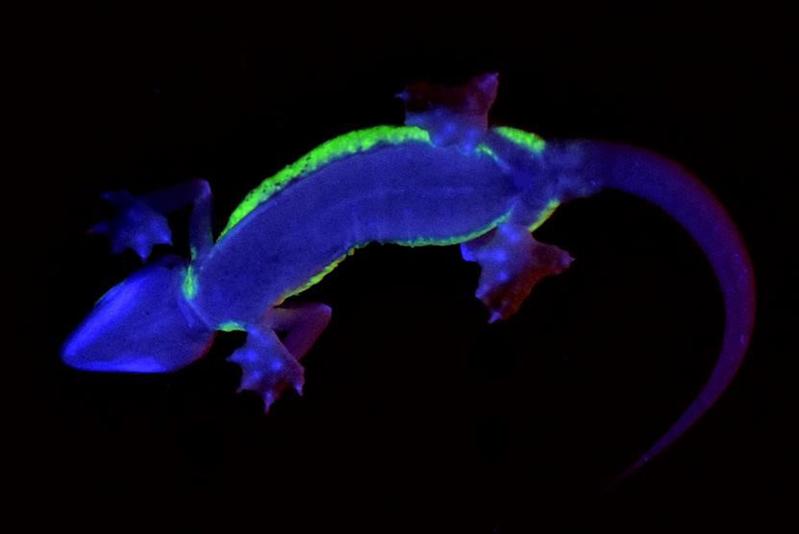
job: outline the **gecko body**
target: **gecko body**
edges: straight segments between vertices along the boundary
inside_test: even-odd
[[[534,134],[507,127],[489,128],[487,115],[496,95],[498,77],[487,73],[456,89],[417,83],[399,95],[407,105],[405,126],[383,126],[348,133],[327,142],[261,184],[237,207],[219,238],[213,239],[210,224],[210,187],[198,179],[165,191],[137,197],[121,191],[107,196],[119,209],[119,216],[94,228],[110,236],[115,251],[131,248],[146,259],[153,245],[172,241],[164,214],[192,202],[190,225],[191,259],[171,256],[147,265],[110,290],[65,344],[61,358],[72,367],[90,371],[167,372],[184,367],[205,354],[216,331],[246,330],[247,342],[230,357],[242,367],[241,388],[260,393],[267,409],[288,387],[303,391],[303,370],[300,361],[327,326],[332,310],[323,304],[294,305],[286,300],[313,285],[356,249],[372,243],[424,246],[460,245],[464,260],[479,263],[481,270],[476,296],[488,307],[490,322],[511,317],[542,278],[564,271],[573,259],[557,246],[537,242],[532,234],[561,203],[610,187],[651,200],[678,220],[705,251],[721,283],[727,315],[722,353],[707,385],[670,430],[627,471],[635,470],[675,440],[708,409],[729,384],[745,353],[753,323],[754,291],[748,254],[730,218],[709,192],[683,168],[651,152],[627,146],[594,141],[546,142]]]

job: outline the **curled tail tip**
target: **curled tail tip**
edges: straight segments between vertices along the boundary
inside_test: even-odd
[[[719,283],[724,301],[725,323],[720,352],[709,379],[696,398],[661,438],[639,459],[614,479],[614,483],[619,483],[635,473],[675,442],[705,414],[728,388],[745,358],[754,325],[755,290],[752,264],[745,244],[729,214],[708,188],[682,166],[651,151],[621,144],[598,142],[588,142],[582,146],[587,147],[588,161],[585,170],[588,178],[609,188],[619,190],[648,201],[661,208],[681,225],[699,245],[710,264]]]

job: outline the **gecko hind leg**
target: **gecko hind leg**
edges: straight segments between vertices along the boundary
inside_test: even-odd
[[[489,322],[506,319],[516,313],[535,285],[544,278],[564,271],[572,261],[571,256],[565,251],[555,246],[537,242],[524,225],[507,223],[500,226],[493,231],[472,241],[461,244],[461,252],[464,260],[478,263],[482,268],[475,296],[490,310]]]
[[[411,84],[402,92],[397,95],[406,105],[405,124],[409,126],[418,126],[428,131],[435,146],[455,146],[464,153],[470,154],[488,129],[488,112],[496,98],[499,76],[495,73],[486,73],[474,77],[463,86],[455,87],[435,85],[424,82]]]
[[[308,352],[329,323],[331,311],[328,306],[321,304],[308,304],[299,306],[274,308],[267,313],[262,325],[247,328],[248,335],[245,345],[234,352],[230,360],[240,365],[243,372],[239,391],[248,390],[256,392],[263,398],[265,412],[289,388],[293,388],[298,394],[302,394],[304,382],[304,370],[299,361]],[[279,338],[276,332],[285,332],[283,339]]]
[[[291,353],[298,359],[302,359],[313,346],[329,323],[332,312],[329,306],[319,303],[313,303],[294,306],[278,307],[271,310],[270,321],[274,330],[285,333],[282,342]]]

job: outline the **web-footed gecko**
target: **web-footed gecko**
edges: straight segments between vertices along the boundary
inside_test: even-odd
[[[332,311],[323,304],[284,306],[284,300],[312,286],[356,249],[374,242],[412,246],[460,244],[463,258],[482,267],[476,295],[488,308],[490,322],[513,316],[538,281],[567,269],[572,257],[558,247],[536,241],[531,234],[563,202],[611,187],[644,198],[666,211],[688,231],[708,257],[721,286],[727,313],[720,356],[707,384],[673,426],[625,473],[631,473],[672,443],[705,413],[729,385],[745,354],[752,330],[755,297],[751,264],[746,249],[731,219],[709,191],[682,167],[650,151],[614,143],[587,140],[546,142],[536,135],[508,127],[489,128],[487,115],[497,93],[498,75],[484,73],[462,87],[448,88],[417,82],[398,95],[406,104],[405,126],[381,126],[348,133],[328,141],[262,183],[237,207],[218,239],[212,237],[210,218],[210,189],[206,181],[196,180],[141,197],[118,191],[104,197],[120,210],[116,219],[95,226],[94,231],[110,235],[115,253],[130,248],[146,260],[154,244],[171,244],[170,230],[164,214],[193,203],[190,224],[191,260],[170,256],[145,266],[106,293],[63,347],[62,358],[67,365],[83,370],[148,373],[169,372],[183,367],[205,355],[216,331],[246,330],[246,343],[229,358],[242,367],[241,389],[260,393],[267,409],[288,386],[303,391],[303,368],[299,362],[327,326]]]

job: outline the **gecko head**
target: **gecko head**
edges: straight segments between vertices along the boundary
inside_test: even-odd
[[[181,287],[186,270],[185,261],[172,257],[144,267],[108,291],[96,304],[94,308],[63,346],[61,357],[66,364],[77,369],[92,371],[148,373],[166,372],[178,369],[201,357],[209,347],[213,334],[202,322],[184,298]]]

